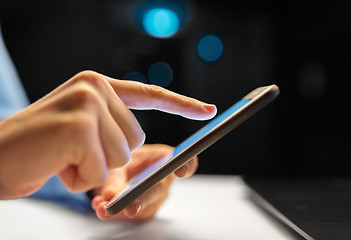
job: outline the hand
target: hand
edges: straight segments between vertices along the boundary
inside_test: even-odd
[[[198,161],[196,157],[172,174],[167,177],[128,206],[121,212],[112,216],[105,212],[105,208],[107,204],[114,196],[122,191],[127,185],[130,179],[134,177],[150,165],[161,158],[166,156],[172,152],[173,148],[167,145],[156,144],[152,145],[145,145],[133,152],[130,164],[122,168],[115,169],[110,171],[109,176],[100,194],[95,197],[92,201],[92,206],[99,218],[103,220],[121,220],[146,221],[154,217],[158,210],[167,198],[170,187],[176,176],[184,178],[193,175],[196,170],[198,165]]]
[[[145,138],[144,133],[133,115],[128,108],[139,109],[156,109],[194,119],[207,119],[213,117],[216,112],[215,106],[206,104],[197,100],[180,95],[156,86],[143,84],[138,82],[111,79],[91,71],[86,71],[78,74],[41,99],[14,115],[0,122],[0,198],[15,198],[28,195],[39,189],[51,175],[57,173],[67,188],[73,191],[84,191],[102,186],[107,178],[108,170],[126,165],[130,160],[131,152],[143,144]]]

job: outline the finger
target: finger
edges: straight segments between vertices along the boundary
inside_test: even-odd
[[[120,127],[126,137],[131,151],[132,151],[142,145],[145,139],[145,135],[138,122],[132,113],[119,98],[107,80],[106,77],[98,73],[91,71],[84,71],[77,74],[41,99],[36,102],[38,103],[46,99],[54,97],[59,94],[65,91],[71,91],[69,92],[79,91],[83,90],[85,92],[98,97],[103,102],[107,105],[109,113],[111,114],[115,121]]]
[[[159,209],[167,198],[169,191],[171,185],[175,178],[174,173],[148,191],[141,196],[132,203],[127,206],[123,211],[115,215],[110,215],[106,213],[105,209],[108,202],[96,197],[97,198],[93,200],[96,208],[94,208],[98,217],[103,220],[121,220],[142,221],[146,221],[154,217]]]
[[[114,120],[123,132],[127,140],[130,150],[133,151],[138,148],[144,143],[145,139],[145,134],[137,120],[133,114],[128,108],[121,100],[116,94],[110,84],[104,79],[105,84],[104,95],[105,95],[108,107],[109,112],[112,116]]]
[[[100,138],[104,151],[106,159],[108,169],[111,169],[119,167],[124,166],[129,163],[131,157],[129,144],[126,135],[105,107],[98,108],[99,122],[99,132]]]
[[[94,210],[95,210],[96,214],[97,217],[102,220],[128,220],[130,219],[126,217],[123,212],[121,212],[115,215],[110,215],[107,213],[106,212],[106,205],[109,203],[106,201],[98,201],[101,199],[98,199],[96,207]]]
[[[128,107],[134,109],[153,109],[163,111],[168,113],[177,114],[187,118],[201,120],[210,119],[216,114],[217,110],[214,105],[204,103],[198,100],[175,93],[158,86],[145,84],[134,81],[118,80],[107,78],[115,92]]]
[[[92,207],[94,211],[98,211],[97,210],[100,204],[104,202],[104,200],[102,196],[101,195],[97,195],[99,196],[95,196],[92,200],[91,203],[91,207]]]
[[[146,221],[154,217],[157,212],[167,198],[169,191],[171,185],[174,179],[174,175],[172,174],[161,182],[142,195],[132,203],[125,208],[123,212],[126,217],[135,221]]]
[[[95,196],[92,201],[91,205],[92,207],[95,211],[98,217],[103,220],[111,219],[113,216],[114,218],[113,219],[117,219],[117,215],[112,216],[106,213],[105,208],[108,203],[116,194],[120,194],[127,184],[127,173],[125,169],[126,168],[118,168],[109,171],[109,175],[103,188],[102,187],[101,195]],[[123,216],[125,216],[122,214],[118,214]]]
[[[89,151],[86,152],[86,156],[81,157],[82,161],[74,164],[70,165],[58,173],[58,175],[61,180],[67,188],[74,192],[86,191],[91,189],[97,187],[101,186],[105,181],[107,177],[107,168],[105,160],[105,155],[101,145],[98,141],[87,141],[88,145]],[[91,135],[98,135],[97,131],[92,131]],[[92,136],[92,139],[97,139],[99,136]]]
[[[130,179],[134,177],[138,174],[140,173],[155,162],[160,160],[163,158],[169,158],[174,148],[170,146],[163,144],[147,144],[145,145],[144,145],[136,151],[132,153],[132,160],[127,169],[128,173],[128,178]]]
[[[176,176],[182,178],[186,178],[192,176],[196,171],[198,167],[198,159],[199,158],[195,157],[193,159],[188,162],[180,168],[179,169],[175,171]]]
[[[121,193],[123,189],[127,186],[127,180],[128,182],[126,170],[123,168],[117,168],[109,171],[109,175],[102,190],[101,195],[103,200],[105,201],[109,201],[117,194]]]
[[[105,180],[107,176],[105,175],[106,171],[100,167],[104,164],[94,164],[94,161],[90,161],[93,165],[87,168],[86,165],[78,167],[71,165],[66,168],[57,174],[58,176],[67,188],[73,192],[80,192],[87,191],[94,188],[101,186]]]

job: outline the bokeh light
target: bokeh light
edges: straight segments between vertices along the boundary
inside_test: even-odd
[[[200,40],[197,47],[198,54],[202,60],[209,62],[213,62],[217,60],[222,56],[223,52],[223,45],[222,40],[218,37],[214,35],[207,35],[200,39]]]
[[[145,76],[141,73],[136,71],[131,71],[133,72],[130,72],[124,75],[123,79],[126,80],[132,80],[141,82],[146,83],[147,83],[147,80]]]
[[[157,38],[168,38],[176,34],[179,29],[179,19],[176,13],[173,11],[169,9],[163,8],[154,8],[149,10],[145,13],[145,14],[143,18],[143,22],[142,22],[144,30],[150,35]]]
[[[169,85],[173,79],[173,70],[170,65],[164,62],[160,61],[161,62],[157,62],[151,65],[148,71],[148,78],[150,83],[163,87],[165,87]]]

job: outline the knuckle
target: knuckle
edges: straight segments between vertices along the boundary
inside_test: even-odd
[[[65,98],[61,101],[62,105],[69,109],[81,109],[87,106],[91,106],[94,107],[98,106],[102,106],[102,105],[104,101],[103,97],[96,88],[86,82],[82,81],[75,84],[71,87],[70,88],[68,93]]]
[[[75,87],[75,88],[72,92],[72,97],[75,101],[76,104],[83,105],[93,103],[95,103],[99,101],[100,97],[97,91],[89,85],[84,83],[82,83]]]
[[[156,97],[164,94],[165,90],[165,89],[159,86],[155,85],[148,85],[150,95],[154,97]]]
[[[77,83],[81,83],[83,82],[99,90],[102,90],[108,83],[104,76],[96,72],[89,70],[85,70],[75,75],[71,80],[71,82],[72,84]]]
[[[82,71],[76,74],[72,79],[74,80],[91,79],[92,79],[92,81],[96,80],[96,79],[100,78],[100,75],[96,72],[89,70],[86,70]]]
[[[150,95],[151,99],[155,99],[155,101],[156,101],[164,96],[166,92],[166,91],[167,90],[162,87],[155,85],[148,85],[148,94]]]
[[[157,103],[158,99],[162,98],[165,92],[165,89],[159,86],[155,85],[146,85],[148,86],[147,91],[148,96],[149,94],[150,99],[154,99],[152,100],[154,101],[150,102],[150,106],[157,108]]]

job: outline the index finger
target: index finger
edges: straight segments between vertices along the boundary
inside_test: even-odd
[[[132,109],[150,109],[158,110],[169,113],[180,115],[187,118],[199,120],[206,120],[211,118],[216,115],[217,110],[215,105],[205,103],[195,99],[178,94],[158,86],[146,84],[140,82],[125,80],[119,80],[108,78],[110,84],[116,93],[126,106]]]

